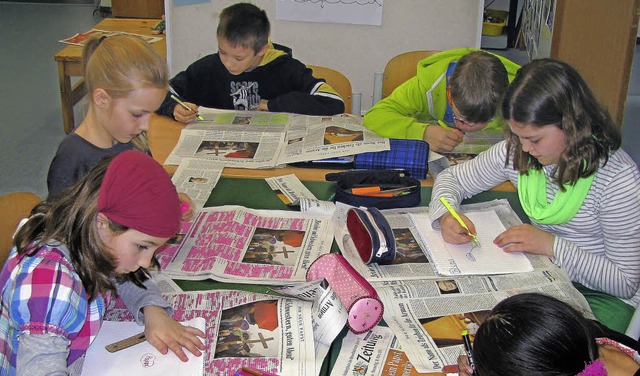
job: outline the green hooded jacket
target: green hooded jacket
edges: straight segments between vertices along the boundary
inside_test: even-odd
[[[447,107],[446,88],[446,73],[450,62],[458,60],[464,55],[477,50],[472,48],[462,48],[440,52],[417,63],[417,75],[408,80],[395,89],[389,96],[376,103],[364,116],[364,126],[384,137],[406,139],[415,139],[422,140],[425,129],[429,123],[433,124],[443,119]],[[511,82],[520,66],[505,58],[496,55],[503,63],[507,71],[509,82]],[[488,125],[487,129],[494,128],[502,129],[504,125],[501,119],[496,118]]]

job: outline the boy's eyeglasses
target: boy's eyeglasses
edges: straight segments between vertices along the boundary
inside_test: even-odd
[[[474,128],[481,124],[486,124],[491,122],[496,118],[494,117],[490,119],[489,119],[485,122],[470,122],[465,119],[458,116],[456,116],[455,112],[452,111],[452,114],[453,120],[458,122],[459,124],[468,128]]]

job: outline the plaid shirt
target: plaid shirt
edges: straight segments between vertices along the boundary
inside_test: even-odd
[[[97,297],[90,304],[81,280],[68,259],[66,246],[59,244],[45,246],[33,256],[18,256],[14,248],[0,275],[0,285],[2,289],[0,320],[0,374],[16,374],[16,360],[19,344],[19,336],[24,333],[33,334],[49,334],[61,336],[70,341],[69,354],[66,364],[71,364],[86,351],[100,328],[105,308],[108,304],[104,297]]]

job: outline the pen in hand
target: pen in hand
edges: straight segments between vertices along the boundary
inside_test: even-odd
[[[174,94],[171,94],[171,98],[174,100],[184,108],[189,111],[194,111],[193,109],[188,106]],[[196,112],[196,115],[197,119],[203,121],[204,119],[200,114]]]
[[[449,203],[444,196],[440,196],[439,199],[450,213],[462,227],[466,230],[468,235],[473,238],[472,246],[476,247],[480,247],[480,243],[476,235],[470,232],[469,228],[455,210]]]
[[[475,365],[472,354],[472,347],[470,339],[468,330],[463,330],[461,334],[462,335],[463,343],[468,360],[472,370],[475,374]]]

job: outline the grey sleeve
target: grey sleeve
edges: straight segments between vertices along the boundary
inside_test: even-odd
[[[18,376],[31,376],[48,375],[52,376],[63,375],[68,375],[67,364],[67,359],[69,355],[69,340],[61,336],[45,334],[41,335],[25,334],[19,335],[19,340],[20,344],[18,348],[16,370]]]
[[[118,294],[122,299],[125,305],[134,316],[137,323],[144,326],[144,316],[142,310],[143,307],[148,306],[157,306],[164,308],[168,315],[171,316],[173,312],[172,308],[162,296],[158,287],[154,279],[149,277],[144,283],[146,289],[141,288],[133,283],[129,281],[116,285]]]

